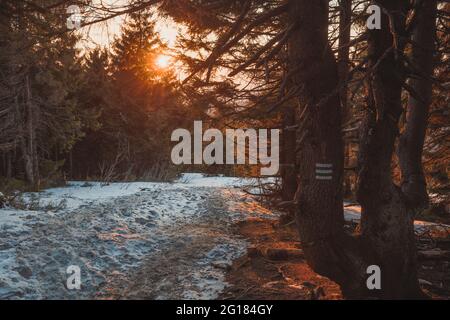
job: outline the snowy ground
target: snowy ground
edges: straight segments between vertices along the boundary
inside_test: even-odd
[[[175,183],[113,183],[105,186],[99,183],[71,182],[68,187],[51,189],[38,194],[26,194],[25,199],[35,210],[0,209],[0,299],[112,299],[211,299],[217,297],[227,284],[224,280],[226,269],[234,259],[245,252],[247,243],[232,231],[235,221],[250,216],[261,216],[274,219],[274,214],[260,206],[254,199],[236,188],[248,184],[252,181],[223,177],[208,177],[198,174],[187,174]],[[66,289],[67,267],[73,265],[79,266],[81,270],[81,290],[70,290]],[[345,214],[346,220],[360,220],[360,208],[356,206],[346,206]],[[435,224],[416,222],[416,230],[427,228],[443,228]]]
[[[417,234],[429,232],[440,234],[438,233],[448,234],[450,231],[450,226],[442,224],[430,222],[415,220],[414,224],[415,231]],[[361,207],[355,203],[355,205],[347,204],[344,208],[344,217],[346,221],[353,222],[358,222],[361,218]]]
[[[245,251],[246,242],[236,237],[230,230],[235,220],[250,215],[271,216],[269,212],[235,187],[248,183],[237,178],[207,177],[197,174],[187,174],[175,183],[115,183],[108,185],[97,183],[71,182],[68,187],[51,189],[39,194],[28,194],[25,198],[40,210],[24,211],[8,209],[0,209],[0,299],[81,299],[98,298],[207,299],[216,297],[225,287],[224,276],[226,267],[235,258]],[[65,285],[67,279],[66,268],[71,265],[80,266],[82,290],[68,290]]]

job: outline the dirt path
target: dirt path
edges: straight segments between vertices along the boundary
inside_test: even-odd
[[[250,244],[247,253],[235,261],[225,280],[232,285],[224,290],[219,298],[225,299],[276,300],[295,300],[342,299],[342,295],[337,284],[328,279],[317,274],[306,263],[295,225],[291,222],[253,218],[248,218],[237,223],[237,230]],[[450,239],[444,226],[425,223],[417,221],[416,226],[419,255],[419,281],[422,288],[427,295],[434,299],[450,299],[450,260],[445,252],[449,249]],[[354,223],[348,222],[347,227],[351,230],[358,226]],[[422,234],[427,231],[426,237]]]
[[[228,189],[217,189],[213,191],[204,189],[205,197],[198,205],[199,209],[195,217],[184,222],[178,222],[158,229],[158,233],[164,236],[165,240],[164,244],[146,256],[141,265],[126,281],[121,280],[111,282],[105,291],[109,293],[105,297],[109,298],[130,299],[208,299],[215,298],[225,288],[224,277],[226,272],[233,260],[245,253],[246,242],[232,230],[234,221],[239,218],[239,212],[233,211],[228,207],[230,199],[224,199],[225,195],[230,193]]]
[[[221,294],[220,298],[227,299],[272,300],[296,300],[339,299],[343,298],[338,285],[328,279],[315,273],[305,262],[296,230],[292,223],[286,225],[280,221],[255,218],[249,218],[237,223],[238,231],[243,236],[251,243],[248,249],[248,253],[235,261],[226,279],[231,285]]]

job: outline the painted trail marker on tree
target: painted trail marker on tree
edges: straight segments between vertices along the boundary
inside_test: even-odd
[[[333,164],[321,163],[316,163],[316,171],[315,169],[316,176],[316,180],[332,180],[333,168]]]

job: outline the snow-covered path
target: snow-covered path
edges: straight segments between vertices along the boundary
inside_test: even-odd
[[[0,299],[161,299],[209,299],[217,297],[226,285],[224,278],[227,266],[246,250],[246,242],[233,232],[234,222],[252,216],[275,218],[274,214],[261,206],[250,196],[236,188],[254,182],[235,178],[207,177],[196,174],[188,174],[175,183],[115,183],[107,185],[96,183],[72,182],[68,187],[51,189],[39,194],[28,194],[26,200],[35,210],[0,209]],[[78,266],[81,270],[81,290],[68,290],[66,286],[68,266]],[[360,220],[360,206],[345,206],[345,220]],[[449,231],[449,227],[416,221],[416,232],[433,229]]]
[[[235,258],[245,251],[246,243],[231,232],[233,222],[250,214],[268,216],[269,212],[261,207],[249,197],[233,187],[243,183],[237,179],[225,178],[208,178],[192,175],[183,182],[173,184],[163,183],[121,183],[102,186],[98,183],[90,184],[74,183],[68,188],[51,189],[40,195],[40,207],[50,208],[63,199],[66,207],[58,210],[21,211],[4,209],[0,210],[0,299],[46,299],[141,298],[168,299],[215,298],[225,286],[224,275],[226,267]],[[65,270],[71,265],[79,266],[81,270],[81,290],[68,290],[65,285],[68,275]]]

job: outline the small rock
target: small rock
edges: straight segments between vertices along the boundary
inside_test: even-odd
[[[153,210],[149,210],[149,215],[153,216],[157,216],[158,214],[159,213]]]
[[[20,275],[26,279],[27,279],[31,278],[32,274],[33,274],[31,269],[29,267],[25,266],[21,266],[15,269]]]
[[[145,225],[150,221],[144,218],[135,218],[135,222],[142,225]]]

